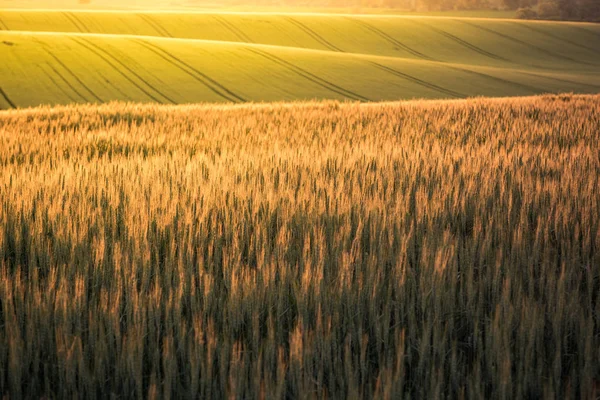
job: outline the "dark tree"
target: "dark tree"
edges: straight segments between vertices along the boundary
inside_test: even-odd
[[[588,21],[600,21],[600,0],[580,0],[579,5],[579,12],[581,19]]]
[[[558,7],[560,14],[561,19],[574,19],[578,18],[577,5],[574,0],[558,0],[557,5],[558,3]]]

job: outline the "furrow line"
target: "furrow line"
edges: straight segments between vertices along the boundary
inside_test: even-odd
[[[121,89],[118,85],[116,85],[103,74],[99,72],[98,71],[98,75],[102,78],[103,78],[105,82],[113,88],[121,95],[122,95],[124,99],[127,99],[127,101],[133,101],[133,100],[130,95],[122,90]]]
[[[144,40],[138,39],[132,39],[136,42],[187,74],[221,97],[231,102],[246,102],[246,100],[207,75],[201,72],[174,55],[160,47]]]
[[[392,74],[410,81],[417,84],[428,88],[451,96],[457,98],[462,98],[466,97],[465,95],[455,91],[448,89],[442,87],[426,81],[420,79],[408,74],[398,71],[394,69],[378,63],[372,61],[368,62],[380,69],[388,72]]]
[[[169,32],[167,28],[163,26],[160,22],[155,20],[152,16],[148,15],[147,16],[148,20],[152,21],[160,30],[164,32],[165,36],[172,38],[173,38],[173,35]]]
[[[64,81],[66,85],[73,90],[74,94],[75,93],[82,99],[87,103],[89,103],[90,102],[88,98],[79,92],[56,68],[50,64],[47,64],[60,79]]]
[[[164,36],[164,33],[160,31],[160,29],[155,26],[152,22],[147,19],[145,15],[141,14],[138,14],[139,18],[141,19],[147,24],[160,36]]]
[[[252,43],[253,43],[249,36],[248,36],[242,31],[234,25],[232,24],[224,18],[223,17],[214,15],[213,18],[224,27],[232,33],[239,39],[243,42]]]
[[[147,96],[154,101],[162,104],[164,102],[160,100],[155,96],[132,79],[129,75],[124,72],[116,65],[111,62],[111,59],[137,78],[152,90],[172,104],[176,104],[173,100],[168,97],[155,88],[141,76],[109,52],[87,39],[83,39],[72,38],[72,40],[96,55],[108,64],[117,72]]]
[[[11,107],[16,109],[17,108],[16,106],[8,96],[2,88],[1,86],[0,89],[0,96],[2,96],[9,105]]]
[[[160,36],[173,38],[173,36],[163,27],[157,22],[149,16],[144,14],[138,14],[138,16],[154,29]]]
[[[506,79],[493,76],[485,73],[479,72],[464,68],[452,66],[447,65],[448,68],[463,72],[488,79],[504,84],[512,85],[512,86],[528,90],[534,93],[540,93],[544,91],[539,88],[525,84],[520,83],[516,82]]]
[[[530,30],[541,34],[554,39],[562,41],[569,44],[586,50],[596,54],[600,54],[600,49],[594,49],[584,45],[552,33],[543,30],[525,23],[514,22],[516,25],[524,27]]]
[[[571,25],[572,28],[575,28],[580,31],[591,35],[596,37],[597,39],[600,38],[600,32],[593,31],[580,26],[575,26]]]
[[[461,20],[463,23],[481,30],[498,36],[522,45],[534,50],[539,51],[547,55],[555,58],[559,58],[565,60],[578,63],[582,63],[567,56],[561,55],[550,51],[514,37],[492,29],[485,27],[479,25],[468,21]],[[582,64],[589,64],[584,62]]]
[[[249,51],[265,58],[292,71],[310,81],[326,89],[357,101],[371,101],[371,100],[363,96],[343,88],[317,76],[287,61],[265,51],[254,49],[246,49]]]
[[[106,56],[110,58],[120,65],[146,85],[149,89],[153,91],[165,99],[172,104],[178,104],[175,101],[156,88],[134,70],[127,65],[112,54],[96,44],[87,39],[81,39],[99,51],[104,53]],[[113,66],[113,68],[127,79],[130,79],[127,74],[125,74],[117,68]],[[136,84],[135,82],[131,82],[137,87],[144,92],[144,89]],[[147,93],[150,97],[152,95]]]
[[[72,16],[71,13],[67,12],[63,12],[62,14],[70,21],[80,33],[85,33],[84,30]]]
[[[547,79],[565,83],[572,85],[576,85],[583,86],[596,89],[596,90],[600,90],[600,85],[591,84],[589,83],[577,82],[552,76],[546,76],[533,73],[530,72],[520,71],[520,73],[538,78]]]
[[[70,99],[71,102],[77,102],[77,100],[60,85],[52,75],[52,74],[47,71],[42,65],[40,68],[44,73],[57,88]],[[53,67],[50,64],[46,63],[47,66],[52,69],[54,73],[60,77],[67,85],[74,92],[85,101],[89,102],[79,94],[65,78]]]
[[[401,48],[411,54],[417,57],[422,59],[432,61],[436,60],[404,44],[378,28],[364,21],[357,19],[347,17],[347,19],[356,23],[379,36],[393,45],[397,46]]]
[[[286,20],[294,25],[303,31],[314,39],[321,44],[332,51],[342,52],[344,51],[337,47],[328,41],[322,36],[317,33],[312,29],[307,26],[303,23],[291,17],[285,17]]]
[[[429,25],[430,28],[439,34],[444,36],[451,40],[456,42],[469,49],[482,55],[496,60],[505,61],[509,61],[504,58],[493,53],[487,51],[460,38],[450,33],[445,31]]]
[[[8,31],[10,30],[4,21],[0,18],[0,30],[4,30]]]
[[[46,49],[47,53],[60,65],[89,93],[97,100],[100,102],[104,101],[92,91],[74,72],[63,62],[54,54],[47,48]],[[89,102],[87,98],[84,101]],[[80,97],[84,98],[83,96]]]
[[[78,22],[78,23],[86,33],[91,33],[91,31],[85,24],[81,19],[80,17],[75,14],[71,12],[67,13],[73,18],[73,20]]]

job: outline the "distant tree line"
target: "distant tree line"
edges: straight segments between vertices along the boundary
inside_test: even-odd
[[[518,18],[531,19],[549,19],[600,22],[600,0],[331,0],[331,5],[344,6],[352,5],[363,7],[381,7],[417,11],[440,11],[463,10],[514,10]]]
[[[600,22],[600,0],[503,0],[506,7],[510,9],[517,9],[516,17],[526,19],[549,19]]]
[[[263,6],[324,7],[385,8],[406,11],[447,11],[478,10],[514,10],[517,18],[530,19],[546,19],[600,22],[600,0],[220,0],[222,6],[232,5]],[[171,3],[180,5],[199,6],[206,5],[211,0],[172,0]],[[148,0],[147,4],[166,4],[168,0]],[[115,3],[115,0],[99,0],[93,2],[98,4],[107,3]],[[83,5],[90,4],[92,0],[76,0]]]

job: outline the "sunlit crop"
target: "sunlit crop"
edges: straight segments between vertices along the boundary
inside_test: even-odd
[[[107,398],[115,394],[127,398],[400,398],[594,398],[599,395],[600,367],[600,96],[546,96],[537,98],[377,104],[312,103],[235,106],[145,106],[120,104],[0,112],[0,393],[16,398]]]

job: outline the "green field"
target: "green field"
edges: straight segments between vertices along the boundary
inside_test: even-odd
[[[247,13],[169,12],[51,11],[0,10],[0,108],[36,106],[42,104],[97,103],[114,101],[153,102],[172,104],[208,102],[282,101],[316,99],[372,101],[424,98],[461,98],[477,96],[516,96],[555,92],[598,93],[600,89],[600,25],[551,22],[525,22],[512,20],[451,17]]]

